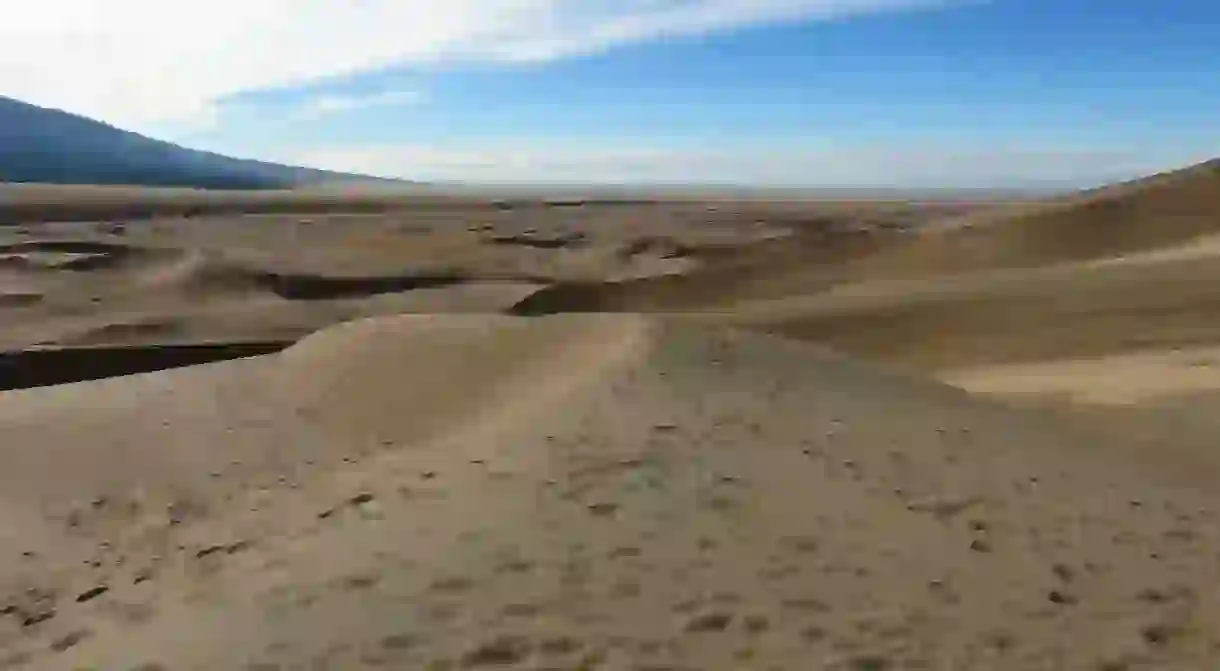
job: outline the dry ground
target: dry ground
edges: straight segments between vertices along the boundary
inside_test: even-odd
[[[454,198],[326,203],[230,207],[233,197],[196,193],[189,213],[131,193],[101,220],[67,221],[80,200],[24,197],[0,238],[0,448],[0,668],[65,669],[908,669],[1206,669],[1220,663],[1220,505],[1215,400],[1220,389],[1220,174],[1209,166],[1043,203],[649,201],[496,203]],[[143,206],[159,216],[115,221]]]

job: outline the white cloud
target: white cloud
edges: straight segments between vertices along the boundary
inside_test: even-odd
[[[421,180],[497,183],[598,183],[621,184],[678,183],[728,183],[763,186],[849,188],[1019,188],[1041,186],[1089,186],[1172,168],[1207,158],[1207,152],[1150,151],[1143,146],[1113,148],[1000,146],[985,148],[938,145],[836,146],[799,148],[747,147],[712,149],[581,145],[535,140],[526,143],[462,147],[417,144],[325,147],[282,152],[274,159],[323,168]]]
[[[43,0],[21,4],[19,16],[11,9],[0,23],[0,93],[38,104],[61,108],[135,128],[154,123],[200,124],[215,119],[215,103],[235,93],[302,84],[388,66],[424,66],[454,60],[511,62],[550,59],[663,36],[700,33],[762,23],[827,18],[940,4],[947,0],[443,0],[211,0],[207,2],[168,2],[164,0]]]
[[[306,100],[295,109],[294,116],[301,119],[313,119],[358,109],[383,106],[413,105],[424,101],[424,95],[413,91],[390,91],[360,95],[322,95]]]

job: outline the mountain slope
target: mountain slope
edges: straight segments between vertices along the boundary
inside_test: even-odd
[[[37,106],[0,96],[0,182],[35,182],[69,184],[112,184],[233,189],[281,188],[337,181],[375,182],[388,180],[228,157],[214,153],[194,150],[119,129],[104,123],[62,111]]]

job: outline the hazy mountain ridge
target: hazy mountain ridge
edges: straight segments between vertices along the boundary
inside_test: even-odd
[[[385,179],[242,159],[191,149],[117,128],[105,123],[59,110],[40,107],[0,95],[0,182],[32,182],[66,184],[113,184],[159,186],[180,186],[217,189],[257,189],[284,188],[333,182],[393,182]]]

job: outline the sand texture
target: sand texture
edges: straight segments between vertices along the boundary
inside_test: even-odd
[[[242,202],[187,215],[153,198],[153,217],[67,222],[68,196],[45,215],[27,200],[0,234],[0,669],[210,670],[357,669],[614,671],[980,669],[1210,669],[1220,663],[1220,419],[1220,302],[1220,174],[1209,165],[1043,203],[762,202],[480,202],[458,199],[345,208],[341,198],[269,213]]]

